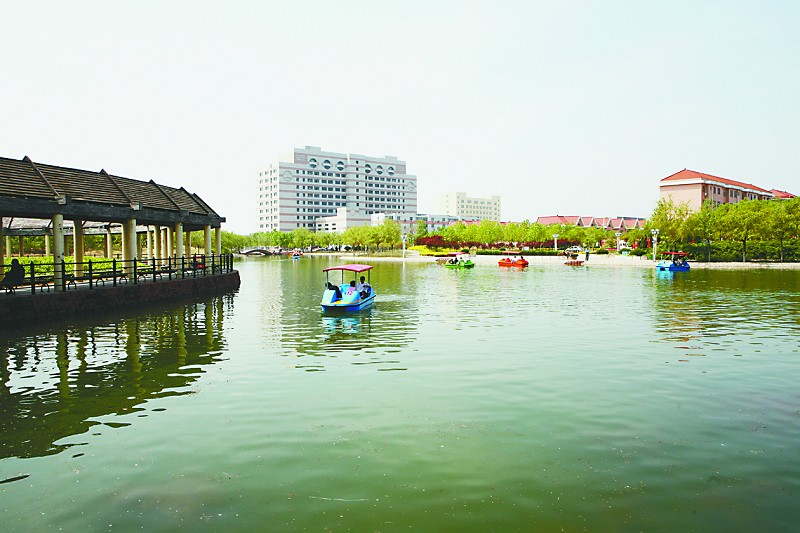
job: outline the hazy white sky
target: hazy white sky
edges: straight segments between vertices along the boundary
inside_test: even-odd
[[[419,211],[437,213],[439,193],[458,189],[472,195],[500,194],[504,220],[532,220],[541,215],[648,216],[658,199],[658,180],[684,167],[800,194],[800,2],[791,0],[537,1],[226,1],[107,1],[43,2],[10,0],[2,4],[0,156],[96,170],[188,188],[209,202],[228,222],[224,229],[244,233],[255,231],[255,184],[258,171],[295,146],[312,145],[339,152],[399,156],[419,178]]]

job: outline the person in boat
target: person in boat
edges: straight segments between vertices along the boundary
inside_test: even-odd
[[[356,284],[355,280],[354,280],[350,282],[350,285],[348,289],[346,294],[348,295],[352,295],[353,293],[357,292],[356,288]]]
[[[369,295],[371,288],[369,284],[365,282],[365,277],[361,275],[360,282],[356,286],[356,290],[358,290],[360,294],[361,298],[365,298]]]
[[[335,295],[334,296],[334,301],[343,299],[342,298],[342,294],[340,288],[336,285],[332,284],[331,282],[327,282],[327,289],[334,291]]]
[[[11,263],[10,269],[0,283],[0,287],[7,289],[13,289],[14,287],[23,283],[25,274],[24,267],[20,264],[18,259],[14,258]]]
[[[688,266],[688,263],[685,257],[684,256],[681,260],[681,266]]]

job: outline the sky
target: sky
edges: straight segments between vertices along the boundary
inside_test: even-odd
[[[245,234],[256,231],[257,173],[295,147],[318,146],[327,151],[399,157],[418,178],[418,212],[440,214],[439,194],[449,191],[502,196],[502,220],[520,221],[548,215],[649,216],[658,201],[658,180],[685,168],[800,194],[800,1],[674,0],[376,1],[27,1],[5,0],[0,38],[0,156],[91,170],[162,183],[197,193],[228,221],[222,229]]]

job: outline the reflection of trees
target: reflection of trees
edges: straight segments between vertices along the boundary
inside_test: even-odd
[[[204,372],[198,368],[219,361],[219,351],[224,347],[222,322],[226,307],[232,306],[233,296],[225,295],[182,307],[122,319],[117,322],[13,338],[5,337],[0,343],[0,431],[3,436],[0,457],[34,457],[57,453],[69,446],[56,444],[60,439],[85,432],[99,423],[91,419],[111,414],[123,414],[142,410],[138,406],[149,399],[189,393],[188,387]]]
[[[733,338],[746,330],[777,328],[797,328],[800,299],[797,295],[800,290],[800,273],[793,271],[769,270],[698,270],[687,273],[658,273],[653,277],[654,305],[657,311],[655,327],[663,340],[684,342],[692,340],[715,338],[714,343],[721,343],[726,336]]]

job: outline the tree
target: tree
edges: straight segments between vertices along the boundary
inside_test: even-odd
[[[690,211],[688,202],[677,204],[670,197],[660,199],[653,213],[647,222],[645,228],[648,232],[652,229],[659,229],[659,241],[664,242],[673,247],[677,247],[685,238],[687,229],[685,223]]]
[[[691,214],[686,221],[686,234],[691,238],[702,241],[706,244],[706,260],[710,262],[711,258],[711,243],[717,232],[718,214],[716,203],[709,199],[703,202],[700,210]]]
[[[377,227],[377,232],[379,236],[379,244],[393,248],[401,244],[401,228],[399,223],[390,219],[386,219],[381,225]]]
[[[788,218],[788,224],[792,229],[791,234],[796,239],[800,238],[800,196],[799,196],[786,200],[780,200],[780,202],[785,204],[785,207]]]
[[[765,202],[760,200],[745,200],[735,204],[725,204],[717,208],[722,211],[719,218],[720,226],[724,234],[730,238],[742,242],[743,247],[742,252],[742,261],[746,263],[747,251],[747,243],[750,238],[756,234],[759,220],[763,213]]]
[[[791,223],[791,217],[788,209],[789,203],[782,200],[775,200],[767,202],[763,210],[765,214],[763,229],[764,237],[768,239],[777,239],[779,242],[780,256],[779,254],[780,262],[784,262],[784,241],[790,234],[792,230]]]
[[[416,237],[424,237],[428,235],[427,225],[427,221],[421,219],[417,221],[416,228]]]

